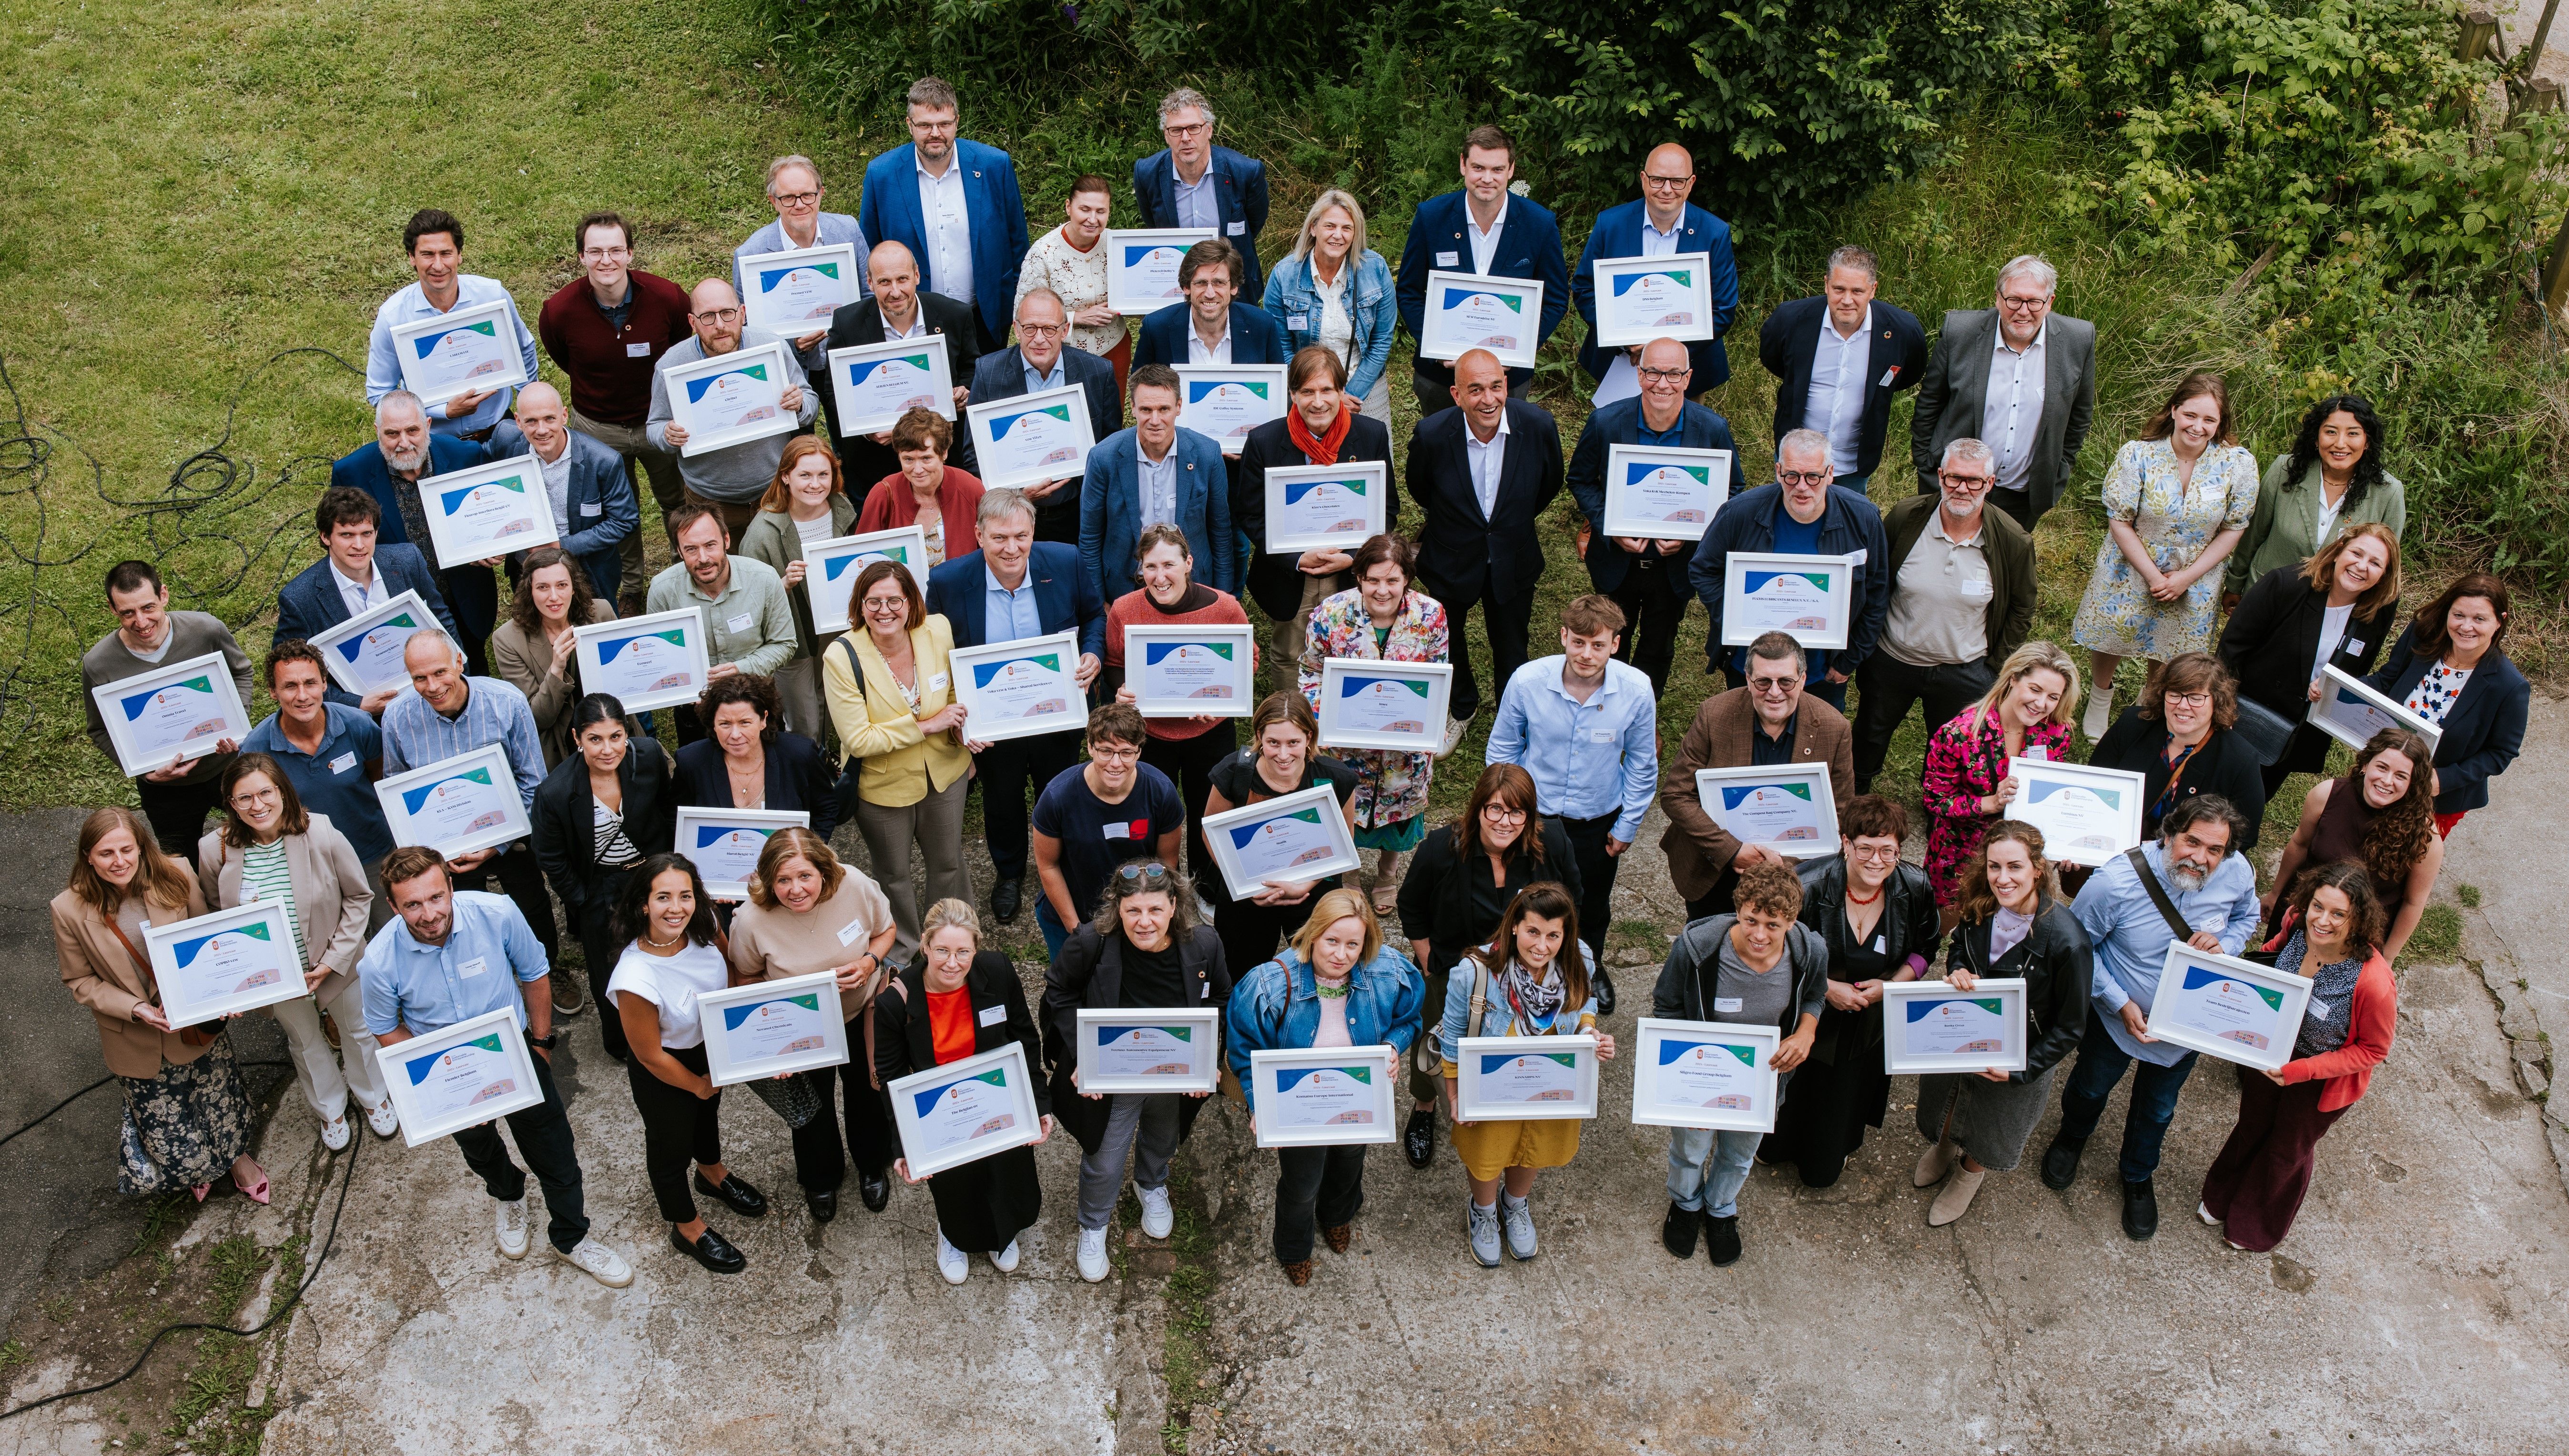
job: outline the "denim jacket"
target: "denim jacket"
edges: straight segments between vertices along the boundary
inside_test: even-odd
[[[1311,1046],[1321,1017],[1315,975],[1309,962],[1288,946],[1276,958],[1262,964],[1237,982],[1224,1017],[1228,1062],[1254,1112],[1253,1051],[1299,1049]],[[1405,953],[1386,941],[1373,957],[1357,966],[1351,976],[1346,1008],[1347,1026],[1352,1046],[1390,1045],[1396,1053],[1405,1053],[1417,1032],[1424,992],[1424,978]]]
[[[1360,399],[1380,380],[1388,360],[1397,313],[1391,271],[1380,254],[1368,248],[1355,261],[1352,278],[1346,287],[1343,301],[1351,323],[1353,362],[1346,392]],[[1288,354],[1318,340],[1323,306],[1313,281],[1308,255],[1286,255],[1269,273],[1263,302],[1286,337]]]
[[[1470,1005],[1476,975],[1474,955],[1466,955],[1450,972],[1446,999],[1435,1041],[1444,1062],[1443,1076],[1457,1076],[1459,1043],[1469,1033]],[[1512,1009],[1501,988],[1501,972],[1492,970],[1479,1036],[1530,1036],[1546,1034],[1517,1023]],[[1592,1029],[1599,1013],[1594,993],[1575,1011],[1566,1005],[1555,1020],[1551,1034],[1570,1035]],[[1597,963],[1583,942],[1574,942],[1584,960],[1592,988],[1597,974]]]

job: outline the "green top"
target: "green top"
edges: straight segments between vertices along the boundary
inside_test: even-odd
[[[2247,533],[2231,555],[2223,590],[2243,595],[2249,586],[2275,568],[2299,565],[2327,543],[2316,540],[2322,493],[2322,469],[2316,462],[2295,482],[2284,482],[2291,458],[2289,453],[2276,458],[2264,475]],[[2404,492],[2400,482],[2386,473],[2359,501],[2341,511],[2336,531],[2361,523],[2377,522],[2387,526],[2395,540],[2404,530]]]
[[[720,598],[707,598],[698,590],[684,560],[673,563],[655,575],[648,590],[646,612],[654,614],[692,606],[706,619],[708,653],[711,664],[734,663],[745,674],[771,675],[795,656],[794,618],[778,572],[759,559],[735,551],[729,554],[730,579]]]
[[[803,541],[790,513],[760,511],[743,533],[734,552],[765,562],[781,576],[790,564],[802,558]],[[817,656],[819,647],[806,588],[798,587],[786,590],[798,641],[794,659]],[[842,491],[831,499],[832,539],[856,534],[857,508]]]

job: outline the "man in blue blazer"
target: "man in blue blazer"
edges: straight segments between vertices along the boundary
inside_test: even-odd
[[[1262,162],[1211,143],[1216,118],[1205,96],[1184,86],[1170,93],[1159,106],[1159,120],[1167,148],[1134,164],[1133,191],[1146,228],[1212,228],[1243,254],[1239,290],[1254,298],[1263,296],[1263,274],[1257,241],[1268,219],[1270,206],[1267,177]]]
[[[958,102],[952,87],[935,77],[917,80],[908,93],[908,123],[913,141],[875,158],[866,168],[859,216],[860,229],[877,244],[890,240],[905,243],[918,263],[923,284],[933,292],[974,306],[982,323],[982,349],[994,349],[1002,339],[1029,237],[1018,180],[1007,152],[957,137]]]
[[[1649,675],[1654,695],[1664,693],[1678,631],[1691,593],[1688,570],[1697,544],[1695,540],[1611,537],[1603,525],[1611,446],[1636,445],[1731,452],[1727,479],[1721,483],[1713,506],[1746,489],[1733,438],[1725,418],[1690,399],[1689,347],[1673,339],[1657,339],[1644,348],[1639,375],[1641,395],[1608,404],[1591,414],[1574,449],[1565,480],[1588,522],[1587,564],[1595,590],[1618,602],[1631,625],[1617,654]]]
[[[365,491],[380,507],[379,536],[384,545],[412,545],[435,573],[438,585],[461,627],[469,674],[488,675],[484,646],[498,619],[498,591],[491,569],[475,561],[450,568],[438,568],[419,488],[426,479],[482,464],[483,445],[444,435],[431,436],[429,422],[416,395],[398,389],[383,396],[376,408],[377,439],[332,463],[331,485]]]
[[[1133,370],[1131,388],[1136,425],[1103,440],[1089,452],[1081,491],[1079,556],[1082,573],[1096,579],[1102,601],[1109,603],[1138,588],[1137,555],[1139,534],[1147,522],[1173,523],[1186,535],[1201,582],[1234,595],[1239,588],[1227,474],[1219,446],[1210,437],[1178,426],[1181,381],[1167,364],[1143,364]]]
[[[1106,612],[1092,574],[1082,571],[1075,547],[1035,541],[1034,507],[1020,491],[995,489],[983,495],[976,517],[976,550],[931,568],[926,594],[926,609],[947,619],[957,648],[1077,631],[1080,652],[1074,679],[1084,692],[1101,668]],[[996,871],[990,908],[1001,922],[1012,921],[1021,905],[1029,842],[1029,792],[1038,793],[1077,759],[1079,730],[989,742],[974,739],[968,720],[962,732],[977,761],[975,778],[983,797],[985,841]]]
[[[638,499],[620,454],[606,445],[569,427],[567,409],[552,385],[539,382],[520,390],[515,420],[502,420],[485,451],[485,460],[494,462],[532,454],[545,472],[550,492],[556,472],[564,473],[563,497],[554,510],[560,547],[578,560],[598,600],[615,600],[621,573],[621,542],[639,528]],[[513,552],[512,574],[524,552]]]
[[[1571,285],[1578,312],[1590,330],[1578,356],[1582,369],[1604,386],[1612,374],[1627,373],[1638,364],[1638,350],[1604,348],[1598,342],[1595,267],[1597,260],[1705,252],[1715,337],[1688,343],[1694,390],[1718,388],[1730,375],[1722,337],[1737,311],[1740,296],[1730,231],[1725,221],[1687,200],[1695,179],[1690,152],[1671,142],[1652,149],[1640,173],[1644,196],[1601,211],[1589,235]],[[1615,394],[1626,394],[1619,379]]]
[[[379,542],[380,509],[366,492],[335,486],[324,492],[313,519],[325,555],[279,588],[276,626],[270,642],[304,640],[348,620],[356,611],[384,604],[405,591],[415,591],[448,634],[459,635],[458,626],[425,559],[413,546]],[[401,681],[360,698],[333,683],[325,688],[325,699],[376,714],[408,685]]]
[[[1780,439],[1775,458],[1776,481],[1733,496],[1714,517],[1689,565],[1689,580],[1708,610],[1707,671],[1718,669],[1732,689],[1746,684],[1746,648],[1722,646],[1726,560],[1731,551],[1857,556],[1850,606],[1853,620],[1844,649],[1806,649],[1807,691],[1843,713],[1847,682],[1878,644],[1887,615],[1891,588],[1888,540],[1878,509],[1863,495],[1832,485],[1827,438],[1813,431],[1797,429]]]
[[[1772,437],[1778,439],[1795,428],[1811,428],[1828,436],[1836,485],[1863,494],[1881,458],[1893,396],[1918,384],[1924,375],[1929,347],[1915,315],[1878,299],[1878,259],[1866,249],[1848,244],[1830,254],[1824,294],[1785,302],[1767,317],[1760,331],[1759,362],[1778,380]]]
[[[1430,198],[1418,206],[1408,231],[1396,281],[1396,303],[1402,321],[1414,340],[1423,337],[1428,273],[1435,270],[1541,280],[1545,285],[1537,344],[1547,341],[1569,310],[1571,285],[1558,223],[1551,210],[1509,189],[1516,171],[1513,139],[1501,128],[1485,125],[1468,132],[1459,166],[1465,188]],[[1414,393],[1428,412],[1441,408],[1455,379],[1452,365],[1420,356],[1414,363]],[[1532,370],[1519,368],[1506,373],[1511,393],[1522,396],[1532,379]]]
[[[1188,301],[1166,306],[1144,317],[1132,360],[1137,370],[1142,366],[1284,364],[1288,358],[1282,329],[1263,307],[1238,301],[1243,255],[1224,238],[1212,238],[1193,244],[1182,258],[1178,277]]]
[[[979,356],[971,373],[969,399],[977,405],[1077,384],[1087,402],[1093,438],[1103,439],[1122,427],[1123,408],[1112,362],[1066,343],[1069,319],[1062,299],[1049,288],[1037,287],[1017,300],[1014,319],[1018,344]],[[1024,493],[1036,512],[1036,540],[1076,546],[1079,528],[1079,476],[1071,476],[1025,488]]]

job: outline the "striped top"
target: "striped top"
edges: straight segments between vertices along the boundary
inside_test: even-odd
[[[623,816],[599,800],[592,798],[592,835],[595,862],[606,868],[625,868],[639,862],[643,857],[625,833]]]
[[[243,883],[247,890],[244,902],[280,902],[285,908],[285,917],[291,929],[298,966],[309,966],[312,960],[304,943],[282,837],[265,845],[252,844],[243,851]]]

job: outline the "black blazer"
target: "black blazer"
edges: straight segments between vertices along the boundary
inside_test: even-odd
[[[1124,427],[1123,403],[1112,362],[1065,343],[1060,360],[1065,384],[1079,387],[1088,406],[1093,439],[1103,441]],[[1021,348],[1013,345],[980,356],[968,376],[970,399],[974,405],[1023,396],[1027,392]],[[1078,538],[1081,474],[1073,472],[1068,484],[1037,504],[1037,540],[1076,545]],[[968,375],[958,369],[955,378],[962,382]],[[967,434],[958,424],[958,435]]]
[[[836,776],[825,767],[821,750],[809,737],[780,730],[766,747],[764,810],[809,812],[811,829],[826,840],[835,831],[839,816]],[[732,808],[731,790],[720,744],[709,737],[679,749],[675,757],[675,804],[680,806]]]
[[[1247,438],[1237,462],[1229,472],[1229,507],[1232,524],[1251,544],[1245,590],[1273,620],[1288,620],[1300,605],[1303,574],[1294,566],[1299,553],[1272,553],[1265,550],[1266,474],[1269,469],[1299,467],[1313,463],[1291,440],[1288,422],[1280,418],[1255,428]],[[1385,531],[1396,532],[1399,512],[1389,467],[1392,460],[1388,423],[1357,414],[1337,454],[1340,465],[1376,461],[1385,463]]]
[[[1890,965],[1895,971],[1914,953],[1932,967],[1941,944],[1941,918],[1931,883],[1921,868],[1902,862],[1885,885],[1886,904],[1875,928]],[[1849,930],[1844,910],[1847,874],[1843,856],[1834,855],[1801,862],[1795,869],[1804,890],[1799,921],[1820,934],[1829,948],[1829,974],[1832,979],[1853,980],[1844,970]],[[1883,1033],[1879,1005],[1860,1012],[1823,1011],[1812,1057],[1827,1066],[1881,1044]]]
[[[1430,940],[1429,973],[1447,970],[1496,931],[1497,923],[1474,914],[1474,886],[1490,877],[1486,856],[1475,854],[1467,864],[1458,847],[1454,825],[1428,830],[1399,889],[1397,905],[1404,937]],[[1540,864],[1534,859],[1523,835],[1503,858],[1509,887],[1520,892],[1527,885],[1549,881],[1561,882],[1575,903],[1585,894],[1580,872],[1565,831],[1554,818],[1537,816],[1544,850]]]
[[[2240,850],[2253,848],[2258,841],[2266,798],[2262,766],[2234,732],[2216,727],[2187,763],[2179,787],[2180,799],[2208,793],[2226,798],[2245,818],[2248,829]],[[2089,766],[2139,773],[2144,776],[2142,832],[2145,838],[2157,836],[2161,818],[2152,808],[2168,788],[2169,772],[2162,755],[2169,741],[2162,721],[2143,718],[2137,705],[2123,710],[2106,733],[2091,746]]]
[[[2440,790],[2434,801],[2435,813],[2450,815],[2487,806],[2487,780],[2504,772],[2521,750],[2529,715],[2530,683],[2502,652],[2492,652],[2482,658],[2439,726],[2434,765]],[[2401,702],[2436,661],[2414,653],[2412,625],[2400,633],[2384,668],[2368,679],[2369,685]]]
[[[576,925],[587,908],[613,895],[625,872],[598,866],[594,856],[594,806],[586,760],[574,751],[551,769],[537,789],[532,807],[533,839],[538,862]],[[625,835],[643,856],[669,852],[673,846],[675,799],[669,760],[656,740],[634,736],[617,774],[622,787]]]
[[[927,332],[944,338],[951,382],[968,387],[980,354],[980,323],[973,307],[919,287],[916,303]],[[839,437],[834,383],[826,378],[815,378],[824,408],[829,412],[831,444],[845,455],[848,468],[847,492],[860,506],[873,483],[898,470],[898,454],[865,435]],[[871,294],[834,311],[823,347],[825,358],[827,350],[884,342],[881,302]],[[973,474],[978,469],[968,430],[958,418],[947,462],[950,467]]]
[[[1893,395],[1916,386],[1923,379],[1929,350],[1922,326],[1913,314],[1877,299],[1871,305],[1865,403],[1859,429],[1857,475],[1870,477],[1880,462]],[[1803,424],[1820,330],[1827,310],[1826,296],[1811,296],[1782,303],[1768,316],[1760,330],[1759,359],[1764,368],[1778,379],[1771,438],[1777,440]]]
[[[1111,1099],[1089,1100],[1075,1088],[1077,1011],[1117,1008],[1120,1004],[1121,957],[1128,943],[1122,932],[1102,938],[1091,923],[1073,930],[1048,967],[1042,1005],[1044,1050],[1058,1122],[1091,1154],[1099,1147],[1107,1127]],[[1227,1007],[1233,983],[1217,931],[1200,924],[1178,943],[1182,979],[1193,987],[1192,1009]],[[1186,1139],[1206,1100],[1189,1096],[1181,1102],[1180,1141]]]
[[[1545,567],[1536,520],[1560,492],[1565,482],[1562,447],[1554,417],[1538,406],[1512,397],[1505,403],[1508,434],[1494,513],[1485,518],[1474,490],[1465,442],[1468,432],[1463,409],[1453,406],[1426,417],[1417,424],[1408,451],[1406,493],[1421,509],[1418,567],[1431,595],[1444,596],[1434,583],[1471,590],[1487,575],[1490,598],[1508,601],[1533,590]]]
[[[2320,772],[2332,737],[2304,722],[2310,707],[2307,691],[2325,615],[2327,592],[2309,587],[2299,565],[2274,568],[2252,584],[2226,622],[2216,645],[2217,656],[2237,682],[2239,694],[2301,726],[2274,767],[2283,772]],[[2354,677],[2364,678],[2382,654],[2397,620],[2395,602],[2367,618],[2352,615],[2329,663]]]
[[[2087,1019],[2092,977],[2092,949],[2088,935],[2068,908],[2043,893],[2034,922],[2023,940],[1994,962],[1990,955],[1992,921],[1957,926],[1948,965],[1968,970],[1974,977],[2025,978],[2028,1048],[2026,1069],[2010,1073],[2009,1081],[2019,1084],[2040,1077],[2079,1044]]]
[[[1014,1040],[1022,1048],[1039,1116],[1052,1113],[1050,1094],[1039,1072],[1039,1048],[1036,1024],[1027,1010],[1021,985],[1011,960],[997,950],[979,950],[967,970],[965,985],[974,1012],[975,1054],[994,1050]],[[892,984],[874,998],[872,1049],[876,1074],[885,1089],[878,1091],[888,1124],[892,1119],[889,1084],[897,1078],[935,1066],[931,1018],[925,1010],[924,959],[896,974]],[[981,1020],[981,1013],[993,1007],[1004,1007],[1004,1019],[994,1023]]]

